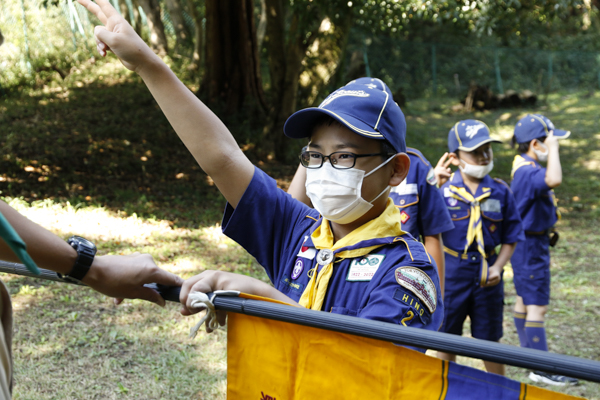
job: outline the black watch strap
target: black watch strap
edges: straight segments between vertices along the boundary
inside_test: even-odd
[[[87,274],[92,264],[97,250],[94,244],[86,239],[78,236],[72,236],[67,241],[77,252],[78,256],[72,270],[68,274],[63,277],[68,280],[81,281]]]

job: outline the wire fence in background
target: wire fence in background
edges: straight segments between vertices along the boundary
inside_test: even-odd
[[[520,91],[528,90],[541,94],[558,91],[587,90],[600,89],[600,52],[564,51],[555,51],[519,48],[462,46],[445,44],[407,42],[384,37],[365,38],[356,36],[349,48],[348,57],[359,63],[363,60],[365,73],[383,79],[394,90],[401,88],[406,97],[415,98],[439,95],[464,96],[471,83],[487,86],[495,93],[502,94],[509,90]]]

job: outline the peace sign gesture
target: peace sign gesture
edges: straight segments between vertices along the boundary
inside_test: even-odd
[[[94,32],[95,37],[99,54],[104,57],[108,51],[112,51],[120,60],[127,69],[140,73],[139,68],[146,65],[153,58],[158,58],[141,38],[137,34],[125,19],[115,10],[108,0],[96,0],[96,4],[90,0],[77,0],[80,4],[84,6],[100,20],[104,26],[96,26]]]
[[[445,183],[450,177],[452,173],[451,169],[449,167],[455,157],[453,153],[449,154],[448,152],[445,152],[438,162],[434,170],[434,173],[439,187]]]

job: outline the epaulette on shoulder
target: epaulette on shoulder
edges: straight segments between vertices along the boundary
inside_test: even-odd
[[[499,178],[493,178],[496,182],[501,184],[510,189],[510,186],[503,180]]]
[[[432,263],[431,259],[425,248],[423,244],[415,239],[410,235],[404,235],[395,237],[394,242],[403,242],[406,246],[410,257],[412,261],[421,261],[425,262]]]
[[[408,147],[406,152],[407,154],[411,154],[417,157],[427,166],[431,166],[430,162],[426,159],[420,151],[414,148],[410,148]]]

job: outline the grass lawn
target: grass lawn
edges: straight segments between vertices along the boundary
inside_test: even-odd
[[[186,278],[208,268],[234,271],[267,280],[259,264],[243,250],[220,233],[219,223],[224,203],[222,197],[183,146],[140,81],[110,62],[83,66],[61,82],[51,80],[28,92],[9,92],[8,97],[0,98],[0,140],[3,151],[0,160],[0,195],[26,215],[64,238],[76,233],[95,241],[101,254],[125,254],[137,251],[151,253],[161,266]],[[13,297],[15,316],[15,399],[225,399],[226,377],[226,332],[222,331],[188,340],[187,333],[198,317],[182,317],[174,303],[163,308],[139,301],[129,301],[117,307],[107,298],[85,288],[4,275]],[[406,108],[409,145],[420,149],[433,163],[445,152],[448,129],[459,119],[476,118],[485,121],[496,136],[508,143],[515,122],[527,111],[544,113],[560,128],[572,130],[572,137],[560,145],[565,180],[556,191],[563,217],[558,226],[562,238],[552,252],[552,298],[547,322],[548,340],[551,351],[600,361],[599,335],[596,327],[600,326],[600,280],[597,224],[600,216],[600,93],[551,94],[547,102],[534,109],[515,109],[469,114],[452,114],[449,100],[409,102]],[[519,344],[511,319],[515,290],[507,267],[504,343]],[[514,151],[506,144],[494,145],[495,167],[492,175],[510,181],[510,170]],[[286,188],[296,165],[260,164]],[[583,381],[580,386],[556,390],[593,399],[600,399],[600,385]],[[508,367],[509,377],[526,382],[527,371]],[[481,361],[459,358],[459,362],[482,368]]]

